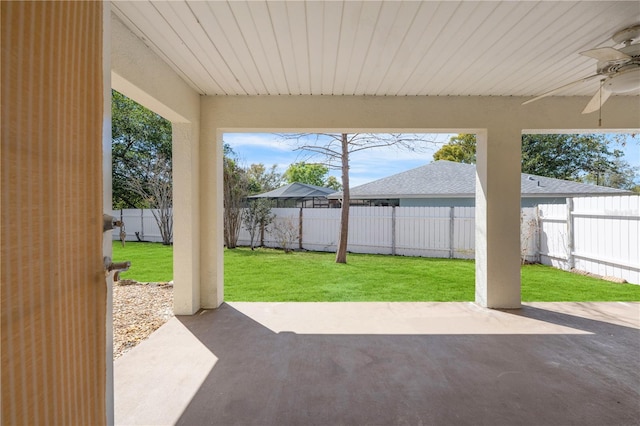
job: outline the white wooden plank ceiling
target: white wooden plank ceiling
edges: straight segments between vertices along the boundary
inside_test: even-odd
[[[535,96],[596,72],[596,61],[577,53],[592,48],[615,45],[610,36],[618,30],[640,22],[640,1],[257,1],[116,1],[111,4],[114,13],[198,92],[205,95],[286,95],[467,96]],[[598,79],[569,89],[557,95],[592,95],[598,88]]]

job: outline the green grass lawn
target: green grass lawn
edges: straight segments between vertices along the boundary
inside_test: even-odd
[[[114,241],[112,246],[114,263],[128,260],[132,262],[129,271],[120,274],[121,279],[133,279],[140,282],[167,282],[173,279],[173,246],[165,246],[159,243],[127,242],[124,248],[119,241]]]
[[[225,250],[225,300],[234,301],[474,301],[474,261],[357,254],[349,254],[347,264],[335,264],[333,253],[299,252],[286,254],[282,251],[262,248],[252,251],[246,248]],[[640,285],[618,284],[566,272],[542,265],[524,265],[522,269],[522,301],[640,301]],[[143,282],[154,281],[168,281],[172,279],[172,247],[159,244],[128,242],[123,249],[118,241],[113,243],[115,261],[132,260],[132,268],[121,276]]]

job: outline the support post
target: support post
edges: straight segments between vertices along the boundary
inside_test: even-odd
[[[223,301],[223,170],[223,133],[216,129],[215,123],[202,121],[200,137],[201,142],[199,194],[200,200],[200,303],[202,308],[207,309],[217,308]]]
[[[199,251],[200,236],[198,183],[199,133],[199,127],[191,123],[178,123],[172,122],[173,207],[173,242],[174,314],[179,315],[192,315],[200,309],[200,291],[199,287],[200,275],[199,268],[200,264]]]
[[[476,212],[476,303],[484,307],[495,308],[519,308],[521,304],[520,259],[520,204],[521,176],[521,133],[520,129],[494,128],[477,132]]]

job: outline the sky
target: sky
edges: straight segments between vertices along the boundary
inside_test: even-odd
[[[425,149],[420,152],[412,152],[393,147],[389,148],[377,148],[365,150],[352,155],[350,161],[350,186],[353,187],[401,172],[427,164],[433,161],[433,153],[449,140],[451,134],[424,134],[425,140],[435,142],[425,144]],[[314,162],[323,162],[322,156],[310,157],[309,153],[294,150],[294,145],[290,142],[283,141],[279,135],[266,133],[225,133],[224,142],[230,144],[243,166],[248,166],[255,163],[261,163],[269,167],[276,163],[278,172],[283,173],[290,164],[301,161]],[[633,166],[640,167],[640,139],[635,141],[629,141],[623,149],[625,153],[624,159]],[[330,170],[329,174],[334,176],[340,181],[340,170]]]

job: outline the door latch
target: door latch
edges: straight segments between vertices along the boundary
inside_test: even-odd
[[[103,232],[105,232],[109,230],[111,230],[115,227],[122,227],[123,223],[112,216],[105,214],[103,214]]]
[[[106,275],[113,273],[113,281],[119,281],[119,274],[130,269],[131,263],[130,261],[117,262],[113,262],[111,258],[106,255],[103,259],[104,262],[105,274]]]

